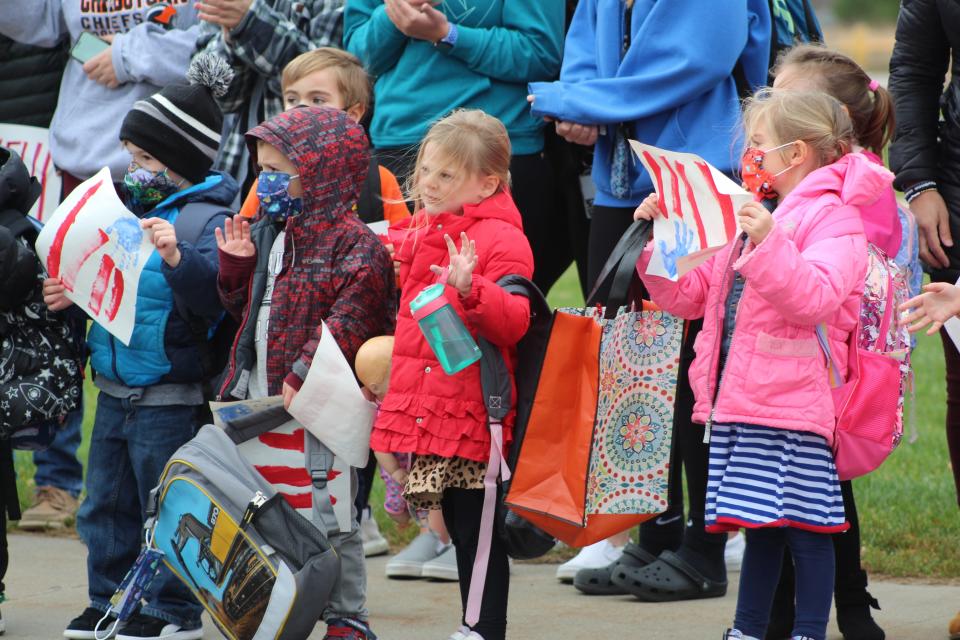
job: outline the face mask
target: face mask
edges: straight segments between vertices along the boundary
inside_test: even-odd
[[[289,186],[291,181],[300,177],[281,172],[267,171],[261,171],[257,183],[257,195],[260,202],[262,211],[276,221],[283,222],[288,218],[297,216],[302,210],[302,199],[292,197],[289,193]]]
[[[790,166],[773,175],[763,167],[764,156],[768,153],[796,143],[791,142],[765,151],[754,147],[747,147],[744,151],[741,162],[741,178],[747,189],[753,193],[760,200],[777,198],[778,194],[773,189],[774,179],[794,167]]]
[[[153,172],[140,166],[133,161],[129,166],[124,178],[124,185],[130,197],[131,204],[138,207],[149,208],[161,202],[180,189],[180,184],[174,182],[168,175],[166,169],[157,172]]]

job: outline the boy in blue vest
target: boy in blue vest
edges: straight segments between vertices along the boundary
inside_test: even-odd
[[[86,482],[87,495],[78,514],[78,532],[88,548],[88,606],[64,631],[65,638],[90,639],[108,610],[109,600],[140,551],[146,501],[170,456],[194,435],[198,427],[198,413],[204,404],[203,381],[213,373],[200,364],[209,359],[208,333],[224,316],[217,294],[218,255],[213,229],[222,226],[239,187],[230,176],[210,171],[220,143],[222,115],[212,93],[229,72],[213,60],[200,58],[186,75],[192,84],[171,86],[135,104],[122,123],[120,139],[132,158],[124,179],[128,207],[142,219],[142,227],[151,233],[157,250],[147,261],[139,280],[134,331],[127,347],[95,323],[88,336],[94,380],[100,392],[91,441]],[[127,621],[114,626],[115,618],[105,617],[97,638],[187,640],[202,638],[200,603],[166,568],[154,581],[145,605]],[[59,280],[49,278],[44,284],[45,303],[55,311],[71,305]]]

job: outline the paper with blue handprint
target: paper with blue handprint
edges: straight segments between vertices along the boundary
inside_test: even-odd
[[[700,265],[733,239],[740,232],[735,212],[744,204],[753,200],[753,196],[701,158],[693,154],[669,151],[630,140],[631,147],[649,173],[659,198],[661,215],[654,220],[652,254],[646,273],[675,280]]]

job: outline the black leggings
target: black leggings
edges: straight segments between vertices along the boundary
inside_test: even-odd
[[[946,416],[946,435],[956,488],[958,504],[960,506],[960,354],[945,330],[940,330],[944,352],[946,372],[946,397],[947,401]]]
[[[444,521],[456,550],[463,615],[465,616],[474,562],[476,558],[484,493],[482,489],[462,489],[448,488],[443,493],[441,504]],[[506,633],[508,595],[509,589],[509,562],[505,547],[497,534],[493,533],[490,554],[483,594],[479,621],[472,629],[486,640],[504,640]]]
[[[588,281],[592,287],[616,244],[633,221],[633,215],[635,208],[610,207],[594,205],[593,216],[590,223],[588,251]]]

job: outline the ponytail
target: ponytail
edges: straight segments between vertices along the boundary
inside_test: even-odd
[[[878,155],[882,155],[883,149],[892,138],[895,126],[894,105],[892,96],[886,88],[879,86],[873,93],[873,109],[862,131],[857,130],[857,135],[860,145],[872,151]]]

